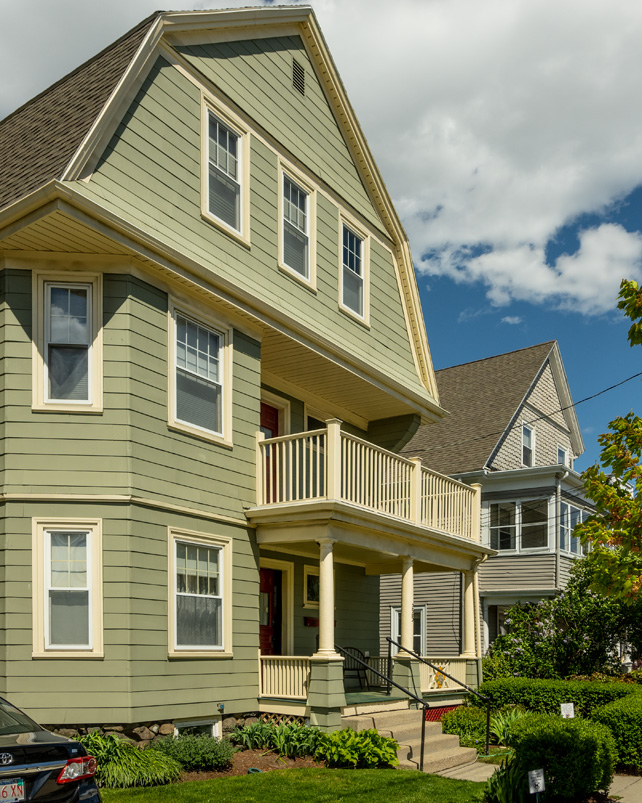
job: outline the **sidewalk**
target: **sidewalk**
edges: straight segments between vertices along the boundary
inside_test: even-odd
[[[613,797],[619,798],[620,803],[642,803],[642,776],[616,775],[608,793]],[[457,767],[437,773],[444,777],[483,782],[489,778],[498,767],[494,765],[478,762],[461,767]]]

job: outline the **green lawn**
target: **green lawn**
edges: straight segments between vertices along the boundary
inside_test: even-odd
[[[478,803],[481,799],[482,783],[454,780],[421,773],[417,771],[301,769],[297,770],[275,771],[258,774],[195,782],[145,789],[103,790],[104,803],[210,803],[281,803],[285,801],[311,803],[331,803],[344,800],[353,803],[464,803]]]

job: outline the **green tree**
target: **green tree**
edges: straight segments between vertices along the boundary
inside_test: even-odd
[[[587,496],[595,503],[596,513],[576,528],[575,532],[585,544],[590,543],[592,550],[592,566],[591,589],[616,597],[630,603],[642,596],[642,420],[631,411],[627,416],[615,418],[609,425],[609,431],[597,438],[601,448],[600,465],[595,464],[584,471],[582,475]],[[642,290],[636,282],[624,280],[621,284],[618,306],[632,322],[628,335],[630,346],[642,345]]]

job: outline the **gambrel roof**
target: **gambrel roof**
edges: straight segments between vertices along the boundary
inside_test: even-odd
[[[507,429],[513,425],[515,418],[546,364],[549,360],[563,407],[573,404],[556,340],[538,345],[440,370],[436,374],[442,404],[450,414],[447,418],[433,425],[422,426],[404,449],[406,456],[419,456],[428,467],[448,475],[460,474],[485,468]],[[583,451],[583,444],[574,407],[563,411],[577,455]]]

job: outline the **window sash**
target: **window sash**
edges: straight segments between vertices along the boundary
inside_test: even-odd
[[[297,273],[305,278],[309,278],[309,217],[308,213],[309,203],[309,194],[284,174],[283,179],[283,209],[282,230],[283,263]]]
[[[92,284],[45,282],[45,305],[44,337],[45,402],[91,404],[93,323],[92,318]]]
[[[224,645],[224,547],[207,543],[201,543],[174,539],[174,646],[176,650],[222,650]],[[215,565],[216,570],[204,569],[205,562],[208,567]],[[210,561],[212,554],[216,554],[216,561]],[[185,559],[182,558],[181,552],[185,552]]]
[[[427,651],[426,636],[427,623],[425,606],[413,606],[413,651],[421,656],[425,656]],[[401,609],[398,605],[391,607],[391,638],[395,641],[400,642],[401,616]]]
[[[549,544],[549,500],[544,498],[529,500],[491,503],[488,511],[489,521],[489,540],[491,548],[500,551],[512,551],[516,552],[547,549]]]
[[[48,529],[44,531],[45,542],[44,591],[45,649],[86,650],[93,648],[92,618],[93,614],[92,585],[92,569],[93,563],[91,530]],[[75,640],[55,637],[55,632],[66,635],[78,634],[85,637]],[[67,570],[68,580],[64,582],[64,563],[69,564]],[[84,550],[84,560],[79,559],[80,549]],[[54,546],[54,536],[58,536],[59,544]],[[74,563],[76,569],[85,566],[81,571],[72,571]],[[84,545],[80,546],[80,537],[84,537]],[[64,549],[65,536],[69,547]],[[67,558],[61,557],[66,552]],[[72,545],[74,539],[76,544]]]
[[[217,218],[233,229],[240,232],[241,228],[241,172],[242,166],[240,157],[241,143],[241,136],[228,127],[211,112],[208,112],[208,211]]]
[[[532,429],[525,425],[522,426],[522,461],[525,466],[529,467],[533,467],[534,443],[534,433]]]
[[[363,240],[344,223],[342,233],[342,304],[363,318],[364,300],[363,253]]]
[[[224,398],[223,387],[225,337],[222,333],[205,326],[176,311],[175,316],[175,397],[174,401],[175,417],[177,421],[219,435],[223,435]]]

